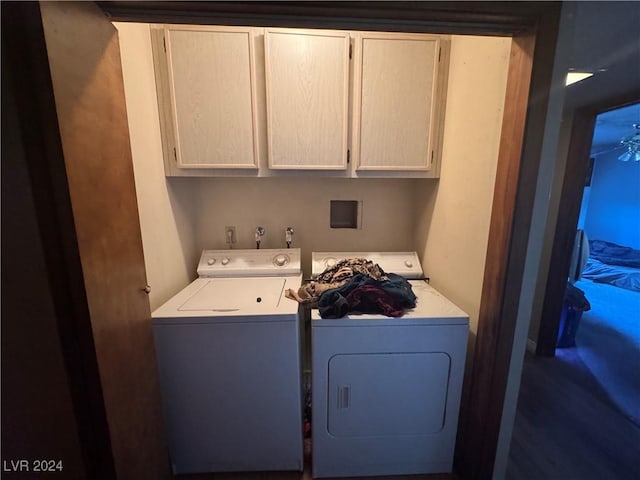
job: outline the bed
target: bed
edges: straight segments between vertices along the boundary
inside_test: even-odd
[[[589,240],[589,257],[585,266],[582,272],[582,278],[591,280],[597,283],[605,283],[633,291],[640,292],[640,250],[636,250],[629,247],[621,246],[614,243],[600,240]]]
[[[640,425],[640,251],[606,242],[596,240],[589,242],[590,254],[581,279],[573,284],[583,291],[592,308],[584,313],[576,337],[577,352],[621,412],[636,424]]]

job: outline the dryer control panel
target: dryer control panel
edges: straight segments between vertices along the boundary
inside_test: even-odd
[[[274,276],[293,275],[301,273],[301,252],[299,248],[284,249],[203,250],[198,266],[197,272],[200,277],[222,277],[245,276]]]
[[[398,274],[410,279],[423,278],[423,272],[420,261],[416,252],[312,252],[312,276],[316,276],[322,273],[325,269],[330,268],[337,264],[340,260],[352,258],[364,258],[372,261],[380,266],[385,272]]]

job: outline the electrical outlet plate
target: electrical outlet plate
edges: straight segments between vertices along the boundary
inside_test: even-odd
[[[225,229],[225,242],[228,244],[235,244],[236,242],[236,231],[235,226],[226,226]]]

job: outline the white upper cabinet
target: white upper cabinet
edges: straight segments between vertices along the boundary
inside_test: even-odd
[[[165,26],[162,30],[162,51],[158,51],[160,42],[156,41],[155,57],[157,69],[159,63],[161,75],[157,75],[159,96],[165,100],[160,113],[166,120],[163,125],[165,152],[165,163],[174,162],[176,169],[258,169],[258,153],[256,83],[254,52],[254,31],[250,28],[234,27],[180,26]]]
[[[354,65],[355,74],[353,114],[353,154],[356,172],[385,172],[400,171],[420,173],[424,176],[437,176],[439,153],[441,114],[440,107],[444,100],[443,90],[445,84],[440,73],[441,37],[422,34],[381,33],[357,32]]]
[[[348,134],[349,62],[350,31],[279,29],[265,29],[265,64],[267,111],[267,132],[269,169],[322,170],[345,170],[347,166]]]
[[[178,25],[151,27],[152,41],[166,175],[171,176],[254,176],[319,175],[339,177],[439,177],[449,55],[449,39],[445,36],[384,32],[275,28]]]

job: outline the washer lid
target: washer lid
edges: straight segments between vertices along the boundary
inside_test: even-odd
[[[416,252],[312,252],[312,276],[320,275],[324,270],[333,266],[340,260],[352,258],[364,258],[372,261],[380,266],[385,272],[398,274],[406,278],[423,278],[423,273],[419,259]]]
[[[208,311],[219,312],[229,312],[260,309],[261,310],[270,311],[277,307],[282,295],[286,280],[282,278],[257,277],[253,278],[215,278],[209,279],[192,295],[182,304],[178,307],[178,311],[185,312]]]

